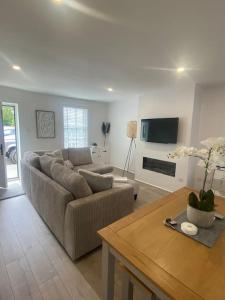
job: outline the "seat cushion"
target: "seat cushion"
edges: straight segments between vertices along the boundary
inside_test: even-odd
[[[89,147],[85,147],[87,148],[69,148],[68,151],[68,158],[72,163],[75,166],[83,165],[87,164],[91,164],[92,162],[92,160],[91,151]]]
[[[63,160],[51,157],[48,155],[42,155],[44,156],[40,156],[40,161],[41,171],[45,174],[51,178],[52,178],[51,169],[51,165],[56,163],[61,164],[63,164]]]
[[[108,176],[106,177],[96,173],[85,170],[80,169],[78,173],[84,177],[94,193],[100,192],[106,190],[111,189],[113,184],[113,176]]]
[[[82,167],[80,166],[76,166],[74,167],[74,171],[78,172],[78,170],[82,168],[83,169],[96,173],[101,174],[111,173],[113,171],[113,167],[110,165],[101,164],[95,163],[91,163],[93,164],[82,165]]]
[[[76,199],[77,199],[89,196],[89,195],[93,194],[91,189],[86,180],[84,177],[76,173],[65,166],[58,163],[54,163],[51,167],[51,174],[53,179],[67,190],[71,192],[75,198]]]

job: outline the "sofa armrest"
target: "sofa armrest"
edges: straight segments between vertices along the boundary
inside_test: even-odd
[[[67,206],[65,221],[64,234],[65,234],[64,245],[68,253],[73,260],[78,258],[99,246],[101,244],[101,240],[97,233],[100,229],[127,215],[133,211],[133,188],[129,185],[125,185],[122,187],[113,187],[112,189],[94,194],[84,198],[75,200],[69,203]]]

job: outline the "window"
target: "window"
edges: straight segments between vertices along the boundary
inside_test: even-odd
[[[64,118],[64,147],[67,148],[77,148],[84,147],[88,146],[88,111],[87,109],[68,107],[64,107],[64,112],[63,110]]]

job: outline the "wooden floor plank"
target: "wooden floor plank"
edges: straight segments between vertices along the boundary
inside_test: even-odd
[[[71,300],[73,299],[67,291],[63,284],[61,280],[58,276],[53,277],[55,278],[49,280],[40,286],[41,292],[45,300]]]
[[[13,300],[14,298],[10,282],[5,264],[4,258],[3,256],[1,246],[0,249],[0,300]]]
[[[30,269],[25,257],[22,258],[17,260],[11,263],[6,266],[10,280],[13,291],[16,300],[17,299],[31,299],[34,297],[31,295],[39,294],[40,292],[36,281]]]
[[[37,242],[34,246],[26,250],[26,256],[30,265],[32,271],[36,280],[37,280],[38,285],[40,285],[51,279],[55,276],[56,276],[56,272],[53,266],[46,255],[44,251],[38,243]]]
[[[74,299],[84,300],[99,300],[99,298],[95,292],[88,283],[79,271],[74,265],[69,258],[67,258],[60,262],[55,264],[55,267],[58,273],[64,284],[69,291],[71,295],[73,295]]]

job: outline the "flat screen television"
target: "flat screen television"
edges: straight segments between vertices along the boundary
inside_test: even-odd
[[[178,127],[179,122],[179,118],[158,118],[156,119],[142,119],[141,122],[141,140],[148,142],[156,143],[175,144],[177,143]]]

